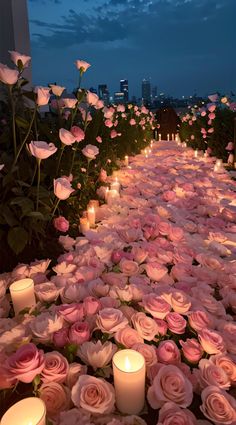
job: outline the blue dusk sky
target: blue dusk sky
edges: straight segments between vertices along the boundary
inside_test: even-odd
[[[236,91],[236,56],[235,52],[236,38],[235,20],[236,14],[236,0],[28,0],[28,10],[30,23],[31,51],[33,62],[33,83],[45,85],[52,82],[65,86],[70,90],[76,86],[77,72],[74,63],[76,59],[82,59],[92,64],[84,76],[83,86],[87,88],[92,86],[97,88],[98,84],[107,84],[111,94],[119,89],[119,80],[125,78],[129,80],[130,95],[141,96],[141,82],[143,78],[150,78],[152,86],[158,86],[158,92],[164,92],[174,96],[191,95],[196,91],[200,96],[218,91],[229,94],[230,90]]]

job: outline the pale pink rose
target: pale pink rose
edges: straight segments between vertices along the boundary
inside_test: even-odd
[[[34,318],[30,323],[30,328],[32,332],[35,339],[39,342],[46,343],[51,341],[54,332],[55,332],[62,328],[63,324],[63,320],[62,317],[58,316],[54,313],[51,313],[47,311],[42,313]]]
[[[145,265],[145,269],[148,277],[152,280],[155,281],[159,281],[168,273],[168,269],[164,266],[156,262],[150,262]]]
[[[63,317],[64,320],[69,323],[75,323],[75,322],[83,320],[85,312],[84,311],[83,304],[79,303],[72,303],[70,304],[64,304],[60,305],[57,311],[58,314]]]
[[[99,339],[96,343],[91,341],[83,343],[78,349],[77,353],[83,362],[90,366],[95,370],[98,368],[104,368],[110,363],[113,356],[117,350],[116,345],[107,340],[103,345]]]
[[[59,133],[59,137],[61,141],[63,144],[68,146],[74,144],[76,140],[75,136],[69,131],[63,128],[60,128]]]
[[[210,316],[207,312],[199,310],[195,310],[197,311],[191,312],[188,315],[188,320],[191,327],[198,332],[207,327],[211,327],[212,323],[212,320]]]
[[[71,390],[77,381],[79,376],[87,373],[87,366],[79,364],[80,363],[74,362],[76,363],[71,363],[69,364],[69,368],[66,379],[65,383],[67,387],[69,387]]]
[[[125,347],[128,348],[132,348],[133,345],[137,343],[143,343],[143,339],[136,330],[128,326],[129,327],[126,327],[117,331],[114,336],[115,341],[119,344],[121,344]]]
[[[50,84],[51,89],[53,94],[58,97],[60,97],[65,89],[66,88],[55,84],[54,86],[54,84]],[[62,101],[62,105],[63,104],[63,100],[61,98],[60,100]],[[59,103],[59,100],[58,101]]]
[[[181,346],[182,346],[182,350],[185,358],[191,363],[198,363],[202,356],[204,351],[203,350],[201,346],[197,340],[193,338],[189,339],[186,339],[186,341],[182,341],[182,340],[179,341]]]
[[[87,157],[90,160],[96,159],[96,157],[99,153],[99,149],[94,145],[89,144],[85,146],[82,150],[83,155]]]
[[[130,118],[129,124],[132,126],[136,125],[136,122],[134,118],[132,118],[131,120]]]
[[[226,351],[225,344],[224,340],[221,334],[217,332],[206,328],[201,330],[198,334],[198,336],[200,343],[205,351],[209,354],[221,354],[225,352]]]
[[[93,315],[97,313],[102,307],[101,302],[97,299],[95,297],[89,296],[83,300],[83,307],[85,316],[89,315]]]
[[[154,319],[148,317],[145,313],[141,312],[136,312],[132,317],[132,322],[134,327],[138,332],[141,337],[146,340],[150,341],[154,339],[158,332],[157,325]]]
[[[178,313],[183,314],[187,313],[191,307],[191,302],[189,297],[182,291],[181,291],[176,290],[171,293],[171,297],[170,302],[171,300],[171,305],[174,311]]]
[[[105,283],[115,287],[124,287],[126,286],[128,281],[128,277],[121,273],[109,272],[102,274],[102,278]]]
[[[37,86],[39,87],[35,87],[34,91],[37,95],[36,104],[39,106],[43,106],[48,104],[50,97],[50,88],[46,87],[45,87]]]
[[[174,191],[168,190],[164,192],[163,193],[163,200],[166,200],[164,201],[169,202],[174,201],[174,200],[176,197],[176,195]]]
[[[21,63],[21,66],[24,68],[28,67],[29,63],[31,59],[31,57],[20,53],[16,51],[9,51],[11,58],[11,59],[16,66],[18,66],[18,61],[22,62]]]
[[[78,101],[77,99],[73,98],[63,98],[63,103],[65,108],[69,108],[74,109]]]
[[[117,309],[113,308],[105,308],[101,310],[100,310],[98,314],[97,315],[96,322],[97,326],[102,332],[112,334],[110,333],[114,333],[128,325],[128,321],[121,311]]]
[[[216,355],[212,355],[209,360],[210,362],[223,370],[228,376],[231,381],[231,384],[235,386],[236,382],[236,364],[231,357],[225,354],[218,354]]]
[[[146,367],[149,368],[156,364],[157,362],[157,357],[156,350],[154,347],[154,346],[143,343],[135,343],[131,348],[134,350],[139,352],[144,356],[146,364]]]
[[[155,320],[157,327],[158,331],[158,335],[165,336],[167,332],[168,328],[167,324],[164,320],[160,319],[155,319]]]
[[[96,94],[89,91],[87,91],[86,99],[88,104],[93,106],[96,105],[99,99],[97,95]]]
[[[69,230],[69,221],[64,218],[66,217],[60,216],[53,219],[53,224],[56,229],[57,230],[65,233],[66,232]]]
[[[157,425],[197,425],[197,421],[195,417],[191,411],[187,409],[181,409],[176,403],[172,402],[166,402],[161,408],[159,412],[158,423]]]
[[[53,338],[53,343],[54,343],[56,347],[62,348],[67,344],[69,344],[69,327],[64,327],[59,330],[55,332],[54,331]]]
[[[67,376],[69,368],[69,365],[67,360],[63,355],[56,351],[52,351],[52,352],[45,353],[45,364],[43,369],[41,373],[41,378],[44,383],[47,382],[56,382],[61,383],[65,382],[65,380]]]
[[[113,123],[111,119],[106,119],[104,124],[105,124],[106,127],[111,128],[113,125]]]
[[[141,247],[139,246],[133,246],[132,249],[131,253],[133,256],[134,261],[135,261],[139,264],[143,263],[146,259],[148,255],[148,252]]]
[[[102,143],[102,139],[101,136],[97,136],[96,139],[96,140],[98,143]]]
[[[110,119],[108,118],[112,118],[113,115],[115,111],[116,110],[112,107],[108,108],[106,106],[103,110],[104,114],[104,117]]]
[[[139,267],[138,263],[134,261],[128,260],[126,258],[122,258],[119,264],[120,269],[122,273],[126,276],[133,276],[138,274],[139,272]]]
[[[225,391],[215,386],[209,386],[203,390],[201,394],[202,404],[200,408],[204,415],[206,417],[211,420],[214,424],[219,425],[236,425],[236,400]]]
[[[183,316],[182,317],[179,313],[171,312],[167,314],[166,319],[168,326],[169,330],[174,333],[177,334],[182,334],[186,331],[185,330],[187,323]]]
[[[47,414],[50,418],[55,417],[61,412],[69,409],[70,405],[70,392],[68,388],[59,383],[55,382],[47,382],[49,383],[44,383],[40,386],[39,390],[39,396],[44,402],[46,406]]]
[[[230,151],[234,149],[234,145],[233,142],[229,142],[225,148],[226,150]]]
[[[28,146],[30,151],[32,155],[38,159],[43,160],[41,159],[46,159],[52,155],[57,151],[57,149],[53,143],[49,143],[49,144],[43,141],[31,141],[29,145]]]
[[[199,370],[199,377],[198,377],[201,390],[202,389],[210,385],[214,385],[220,388],[227,390],[230,388],[230,379],[223,369],[222,368],[215,365],[209,360],[205,359],[201,359],[198,366]]]
[[[11,69],[5,65],[1,63],[0,64],[0,81],[5,84],[12,85],[14,85],[17,81],[19,76],[19,72],[16,70]]]
[[[117,112],[119,112],[124,113],[125,111],[125,106],[121,104],[117,105]]]
[[[65,412],[61,412],[59,416],[59,422],[56,423],[59,425],[94,425],[90,420],[90,413],[88,413],[81,409],[74,408],[67,411]]]
[[[107,414],[111,413],[114,409],[115,401],[115,392],[113,386],[109,383],[103,379],[94,377],[87,375],[81,375],[76,383],[72,389],[71,398],[75,406],[76,406],[94,414]]]
[[[215,111],[216,107],[216,106],[213,102],[212,104],[208,104],[207,107],[208,111],[212,113]]]
[[[61,200],[66,200],[74,190],[66,178],[58,178],[53,180],[54,186],[54,193],[57,198]]]
[[[9,376],[10,376],[12,380],[18,379],[16,380],[26,383],[31,383],[35,377],[37,375],[41,373],[45,365],[45,358],[43,350],[38,350],[36,346],[32,343],[28,343],[30,344],[25,344],[18,349],[15,353],[8,357],[5,363],[5,367]]]
[[[74,126],[71,128],[71,132],[72,134],[75,138],[77,142],[79,142],[83,140],[84,140],[85,136],[85,134],[83,130],[79,127],[78,126]]]
[[[181,355],[180,351],[174,341],[170,340],[165,340],[167,341],[161,341],[158,346],[157,349],[157,355],[158,359],[161,363],[168,364],[179,364],[181,360]]]
[[[168,236],[170,240],[174,242],[178,242],[182,240],[183,238],[183,232],[182,228],[178,227],[171,226],[170,229]]]
[[[76,60],[75,64],[78,70],[79,70],[81,74],[85,72],[86,72],[86,71],[91,65],[85,61],[83,60]]]
[[[58,297],[60,292],[53,282],[47,282],[39,284],[38,284],[34,286],[35,293],[37,298],[42,302],[55,302]]]
[[[168,401],[175,402],[179,406],[184,408],[188,407],[191,403],[193,398],[193,391],[191,383],[180,370],[178,367],[172,365],[168,365],[162,367],[157,374],[152,384],[149,388],[147,393],[147,397],[148,401],[152,408],[157,409],[163,406]]]
[[[83,322],[77,321],[79,322],[76,322],[70,327],[69,332],[69,339],[70,343],[77,344],[79,345],[89,340],[90,338],[90,331],[89,326],[87,322]]]
[[[117,133],[117,131],[116,130],[112,130],[110,134],[111,139],[116,138],[116,137],[121,135],[121,133]]]
[[[149,293],[151,294],[144,295],[143,299],[141,303],[141,304],[147,312],[151,314],[154,318],[163,319],[164,319],[169,312],[170,312],[171,308],[170,304],[167,303],[163,298],[159,296],[154,293]]]

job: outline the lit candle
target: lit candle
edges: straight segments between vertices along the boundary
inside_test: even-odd
[[[236,162],[234,162],[234,167],[236,170]]]
[[[87,218],[89,222],[89,224],[91,228],[95,227],[95,221],[96,215],[94,206],[89,207],[87,209]]]
[[[197,148],[194,152],[194,157],[197,158],[198,156],[198,150]]]
[[[159,141],[161,141],[161,134],[159,132]]]
[[[218,164],[215,164],[214,167],[214,172],[219,172],[220,170],[220,168]]]
[[[119,192],[117,190],[111,189],[113,190],[108,190],[107,194],[106,199],[108,205],[112,205],[117,199],[118,198],[120,197]]]
[[[1,425],[46,425],[46,408],[44,403],[41,399],[34,397],[29,397],[22,400],[16,403],[6,411],[1,420]]]
[[[80,220],[80,224],[79,229],[80,227],[80,232],[83,234],[90,229],[90,226],[89,221],[87,217],[81,217]]]
[[[150,155],[152,151],[149,147],[148,152]]]
[[[167,141],[171,140],[170,139],[170,136],[168,132],[167,137]]]
[[[116,398],[116,405],[120,412],[128,414],[138,414],[143,409],[145,397],[145,360],[141,353],[131,349],[125,349],[117,352],[113,357],[113,366],[114,382]]]
[[[223,162],[222,159],[217,159],[216,161],[216,165],[219,167],[221,167]]]
[[[204,158],[207,158],[208,156],[208,154],[206,150],[204,153]]]
[[[174,133],[172,133],[172,137],[171,139],[173,142],[174,138]]]
[[[119,193],[120,188],[120,184],[117,177],[116,176],[114,183],[113,181],[110,185],[110,189],[113,190],[117,190]]]
[[[129,164],[129,159],[128,155],[126,155],[124,161],[126,166],[130,165]]]
[[[99,201],[97,200],[90,200],[88,206],[90,207],[94,207],[95,211],[95,214],[96,212],[99,207]]]
[[[34,290],[34,282],[32,279],[26,278],[27,279],[23,279],[13,282],[10,286],[10,292],[13,304],[13,307],[16,315],[21,311],[25,309],[26,308],[30,308],[36,306],[36,302]]]
[[[185,149],[187,147],[187,143],[185,142],[183,142],[182,145]]]

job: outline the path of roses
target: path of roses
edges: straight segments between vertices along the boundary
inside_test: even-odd
[[[12,272],[0,276],[0,359],[0,388],[5,389],[14,387],[31,389],[34,378],[38,377],[38,395],[45,401],[49,419],[56,425],[138,424],[167,425],[174,423],[183,425],[236,424],[235,386],[236,382],[236,326],[235,321],[236,299],[236,184],[227,173],[213,173],[214,158],[195,158],[192,149],[184,149],[173,142],[157,142],[148,158],[141,154],[131,159],[130,166],[120,170],[117,175],[122,185],[121,198],[111,206],[104,204],[98,211],[99,223],[95,229],[74,240],[68,236],[61,236],[60,240],[66,250],[51,273],[49,268],[50,260],[38,261],[29,265],[18,265]],[[132,348],[141,352],[145,357],[147,372],[147,402],[143,417],[121,416],[115,410],[115,397],[111,369],[112,355],[121,348]],[[11,282],[22,277],[33,277],[38,301],[36,315],[26,314],[17,318],[8,318],[10,309],[9,297],[6,291]],[[99,190],[99,195],[104,196],[105,188]]]

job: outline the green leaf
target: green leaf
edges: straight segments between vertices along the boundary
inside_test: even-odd
[[[13,200],[9,203],[12,205],[17,205],[21,208],[23,216],[26,215],[28,215],[34,208],[34,204],[32,200],[28,198],[24,197],[15,197],[17,198],[13,198]]]
[[[17,227],[13,227],[13,228],[9,230],[7,238],[8,243],[12,250],[17,254],[18,254],[23,251],[28,241],[28,232],[23,228],[19,226]]]
[[[40,212],[36,211],[32,211],[30,212],[27,214],[25,214],[29,217],[36,218],[36,219],[45,220],[45,216]]]
[[[19,116],[16,116],[15,121],[16,121],[16,125],[20,128],[28,129],[29,125],[29,122],[23,118]]]
[[[1,213],[4,218],[6,223],[11,227],[18,225],[19,223],[11,209],[6,205],[4,205],[1,209]]]

